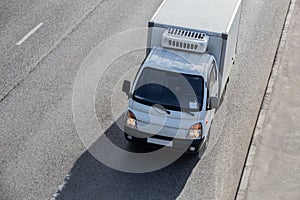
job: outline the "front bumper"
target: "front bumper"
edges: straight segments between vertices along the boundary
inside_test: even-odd
[[[126,126],[124,128],[125,139],[131,142],[143,144],[150,147],[159,148],[164,147],[164,145],[161,145],[147,142],[149,137],[150,138],[154,138],[159,140],[172,142],[172,148],[185,151],[188,153],[196,153],[200,150],[203,145],[204,141],[204,138],[199,139],[195,140],[181,139],[173,138],[169,137],[161,136],[158,134],[154,135],[149,133],[142,132],[135,129],[130,128]],[[130,137],[127,136],[132,136]]]

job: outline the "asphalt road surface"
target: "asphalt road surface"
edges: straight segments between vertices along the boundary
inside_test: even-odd
[[[102,41],[117,33],[130,29],[145,26],[160,4],[162,0],[134,0],[120,1],[96,0],[80,1],[76,0],[50,1],[18,1],[9,0],[0,2],[0,151],[0,199],[49,199],[58,191],[58,199],[230,199],[234,199],[242,171],[246,155],[272,65],[286,14],[290,0],[244,0],[243,5],[236,64],[232,71],[227,93],[212,130],[213,142],[207,155],[200,160],[196,157],[185,155],[169,166],[158,171],[141,174],[133,174],[116,171],[97,161],[86,149],[79,137],[75,128],[72,109],[72,97],[75,78],[80,65],[89,53]],[[121,131],[112,120],[111,114],[115,109],[119,114],[126,105],[124,96],[120,95],[117,108],[110,104],[113,91],[117,94],[121,92],[113,90],[114,86],[128,70],[130,66],[136,66],[143,61],[144,51],[137,51],[120,57],[104,74],[98,85],[96,103],[96,110],[101,122],[106,129],[106,133],[113,143],[125,149],[131,148],[124,140]],[[33,34],[22,42],[22,38],[29,32]],[[123,48],[126,42],[111,48]],[[128,78],[134,77],[135,68]],[[68,174],[63,187],[59,188]],[[38,29],[32,32],[39,25]]]

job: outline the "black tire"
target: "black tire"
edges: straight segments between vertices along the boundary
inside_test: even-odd
[[[198,156],[200,159],[201,159],[205,152],[208,147],[209,144],[210,130],[209,131],[207,137],[204,144],[202,146],[199,151]]]
[[[228,77],[224,90],[222,94],[221,93],[220,105],[222,105],[223,101],[224,101],[227,90],[227,86],[229,81],[229,79]]]
[[[124,133],[125,140],[126,140],[131,143],[132,143],[132,140],[130,140],[127,138],[128,134]]]

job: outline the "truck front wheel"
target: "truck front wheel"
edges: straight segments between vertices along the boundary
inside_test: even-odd
[[[198,156],[200,158],[202,158],[205,152],[208,147],[209,144],[210,130],[209,131],[207,137],[199,151]]]

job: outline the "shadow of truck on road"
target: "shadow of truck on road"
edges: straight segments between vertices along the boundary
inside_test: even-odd
[[[69,173],[70,177],[62,190],[56,199],[70,200],[83,199],[163,199],[174,199],[179,196],[185,185],[193,169],[199,161],[198,156],[187,155],[183,155],[176,161],[167,167],[157,171],[146,173],[136,174],[121,172],[108,167],[95,159],[89,151],[85,151],[78,159]],[[123,131],[118,126],[116,121],[105,133],[108,138],[115,144],[120,147],[129,151],[140,152],[148,152],[152,150],[138,146],[133,146],[127,143],[124,138]],[[98,140],[101,140],[102,135]]]

